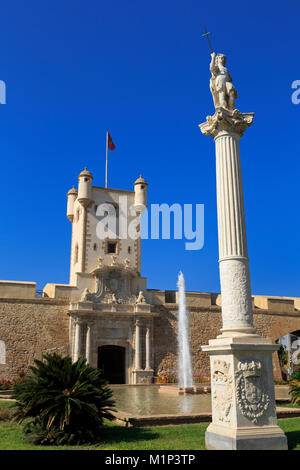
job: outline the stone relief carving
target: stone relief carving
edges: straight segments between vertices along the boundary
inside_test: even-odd
[[[81,296],[81,300],[82,302],[89,301],[92,295],[89,290],[88,288],[85,288]]]
[[[215,108],[222,107],[231,110],[235,110],[235,100],[238,96],[237,92],[232,83],[232,79],[228,70],[225,65],[226,65],[226,56],[223,54],[217,54],[217,55],[213,52],[211,56],[210,70],[212,74],[210,81],[210,88],[213,98]]]
[[[212,384],[214,409],[215,413],[214,417],[218,422],[222,422],[226,423],[230,422],[231,417],[230,412],[232,407],[233,391],[233,379],[232,375],[230,371],[230,364],[225,361],[219,360],[215,360],[213,364]]]
[[[117,264],[117,255],[113,254],[111,256],[111,265],[114,266]]]
[[[298,365],[300,364],[300,348],[298,349],[297,350],[293,352],[292,356],[292,360],[293,364]]]
[[[130,282],[129,275],[124,274],[117,271],[107,272],[100,275],[96,279],[96,290],[94,293],[90,293],[88,289],[84,290],[80,301],[91,301],[96,303],[121,304],[136,304],[136,296],[131,293]]]
[[[125,268],[129,268],[131,264],[130,260],[131,259],[127,258],[124,260],[124,264]]]
[[[243,361],[239,361],[236,374],[236,396],[239,407],[242,414],[254,423],[257,423],[258,419],[265,413],[269,406],[270,402],[270,396],[263,390],[264,386],[262,378],[262,363],[258,360],[247,360]]]
[[[223,327],[235,325],[241,325],[253,327],[253,320],[252,303],[248,265],[248,261],[238,260],[227,260],[220,263],[220,273],[222,297],[222,309]]]

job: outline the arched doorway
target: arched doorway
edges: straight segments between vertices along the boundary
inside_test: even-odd
[[[300,330],[295,330],[297,331],[289,332],[280,338],[275,342],[280,344],[280,348],[278,352],[279,361],[281,369],[281,374],[283,379],[287,380],[293,372],[299,368],[300,354]]]
[[[125,364],[125,348],[120,346],[110,345],[107,345],[98,347],[98,368],[100,368],[106,380],[108,380],[110,384],[122,384],[126,383]]]

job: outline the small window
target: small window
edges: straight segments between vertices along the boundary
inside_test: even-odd
[[[97,245],[95,242],[93,246],[94,251],[98,250],[97,249]]]
[[[131,247],[129,245],[128,250],[128,254],[131,254]]]
[[[88,178],[84,178],[84,181],[87,182],[89,181]]]
[[[114,242],[108,242],[107,249],[108,254],[111,254],[116,253],[116,248],[117,244]]]
[[[95,214],[97,211],[98,206],[96,204],[94,207]]]
[[[165,291],[165,303],[176,303],[176,291]]]

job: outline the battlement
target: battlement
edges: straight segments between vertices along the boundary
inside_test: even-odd
[[[288,297],[253,295],[252,299],[254,311],[257,310],[266,310],[275,313],[283,313],[290,314],[288,313],[300,314],[300,297]],[[222,299],[221,294],[215,293],[186,292],[187,307],[191,308],[194,307],[199,308],[222,307]],[[157,305],[171,305],[169,304],[178,305],[178,291],[173,291],[151,290],[151,289],[147,291],[152,294],[152,304]]]
[[[252,298],[254,311],[265,310],[273,313],[294,314],[300,314],[300,297],[288,297],[253,295]],[[36,282],[12,281],[0,280],[0,299],[8,298],[13,299],[33,299],[37,297]],[[222,299],[221,294],[215,293],[186,292],[186,297],[187,307],[192,308],[200,308],[202,309],[214,307],[221,308],[222,304]],[[66,284],[55,284],[47,283],[44,288],[42,296],[49,299],[70,300],[77,291],[77,287]],[[178,301],[178,291],[147,289],[150,304],[157,305],[161,305],[177,307]]]
[[[36,283],[34,282],[14,281],[0,280],[0,298],[9,298],[31,299],[36,297]]]

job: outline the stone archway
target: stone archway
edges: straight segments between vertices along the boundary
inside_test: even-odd
[[[299,366],[300,342],[300,330],[295,330],[287,333],[275,341],[280,344],[282,359],[285,362],[281,364],[281,372],[284,379],[287,379]]]
[[[98,347],[98,362],[97,364],[98,368],[102,370],[104,378],[111,384],[126,384],[125,356],[126,358],[126,348],[121,346],[111,345],[105,345]]]

